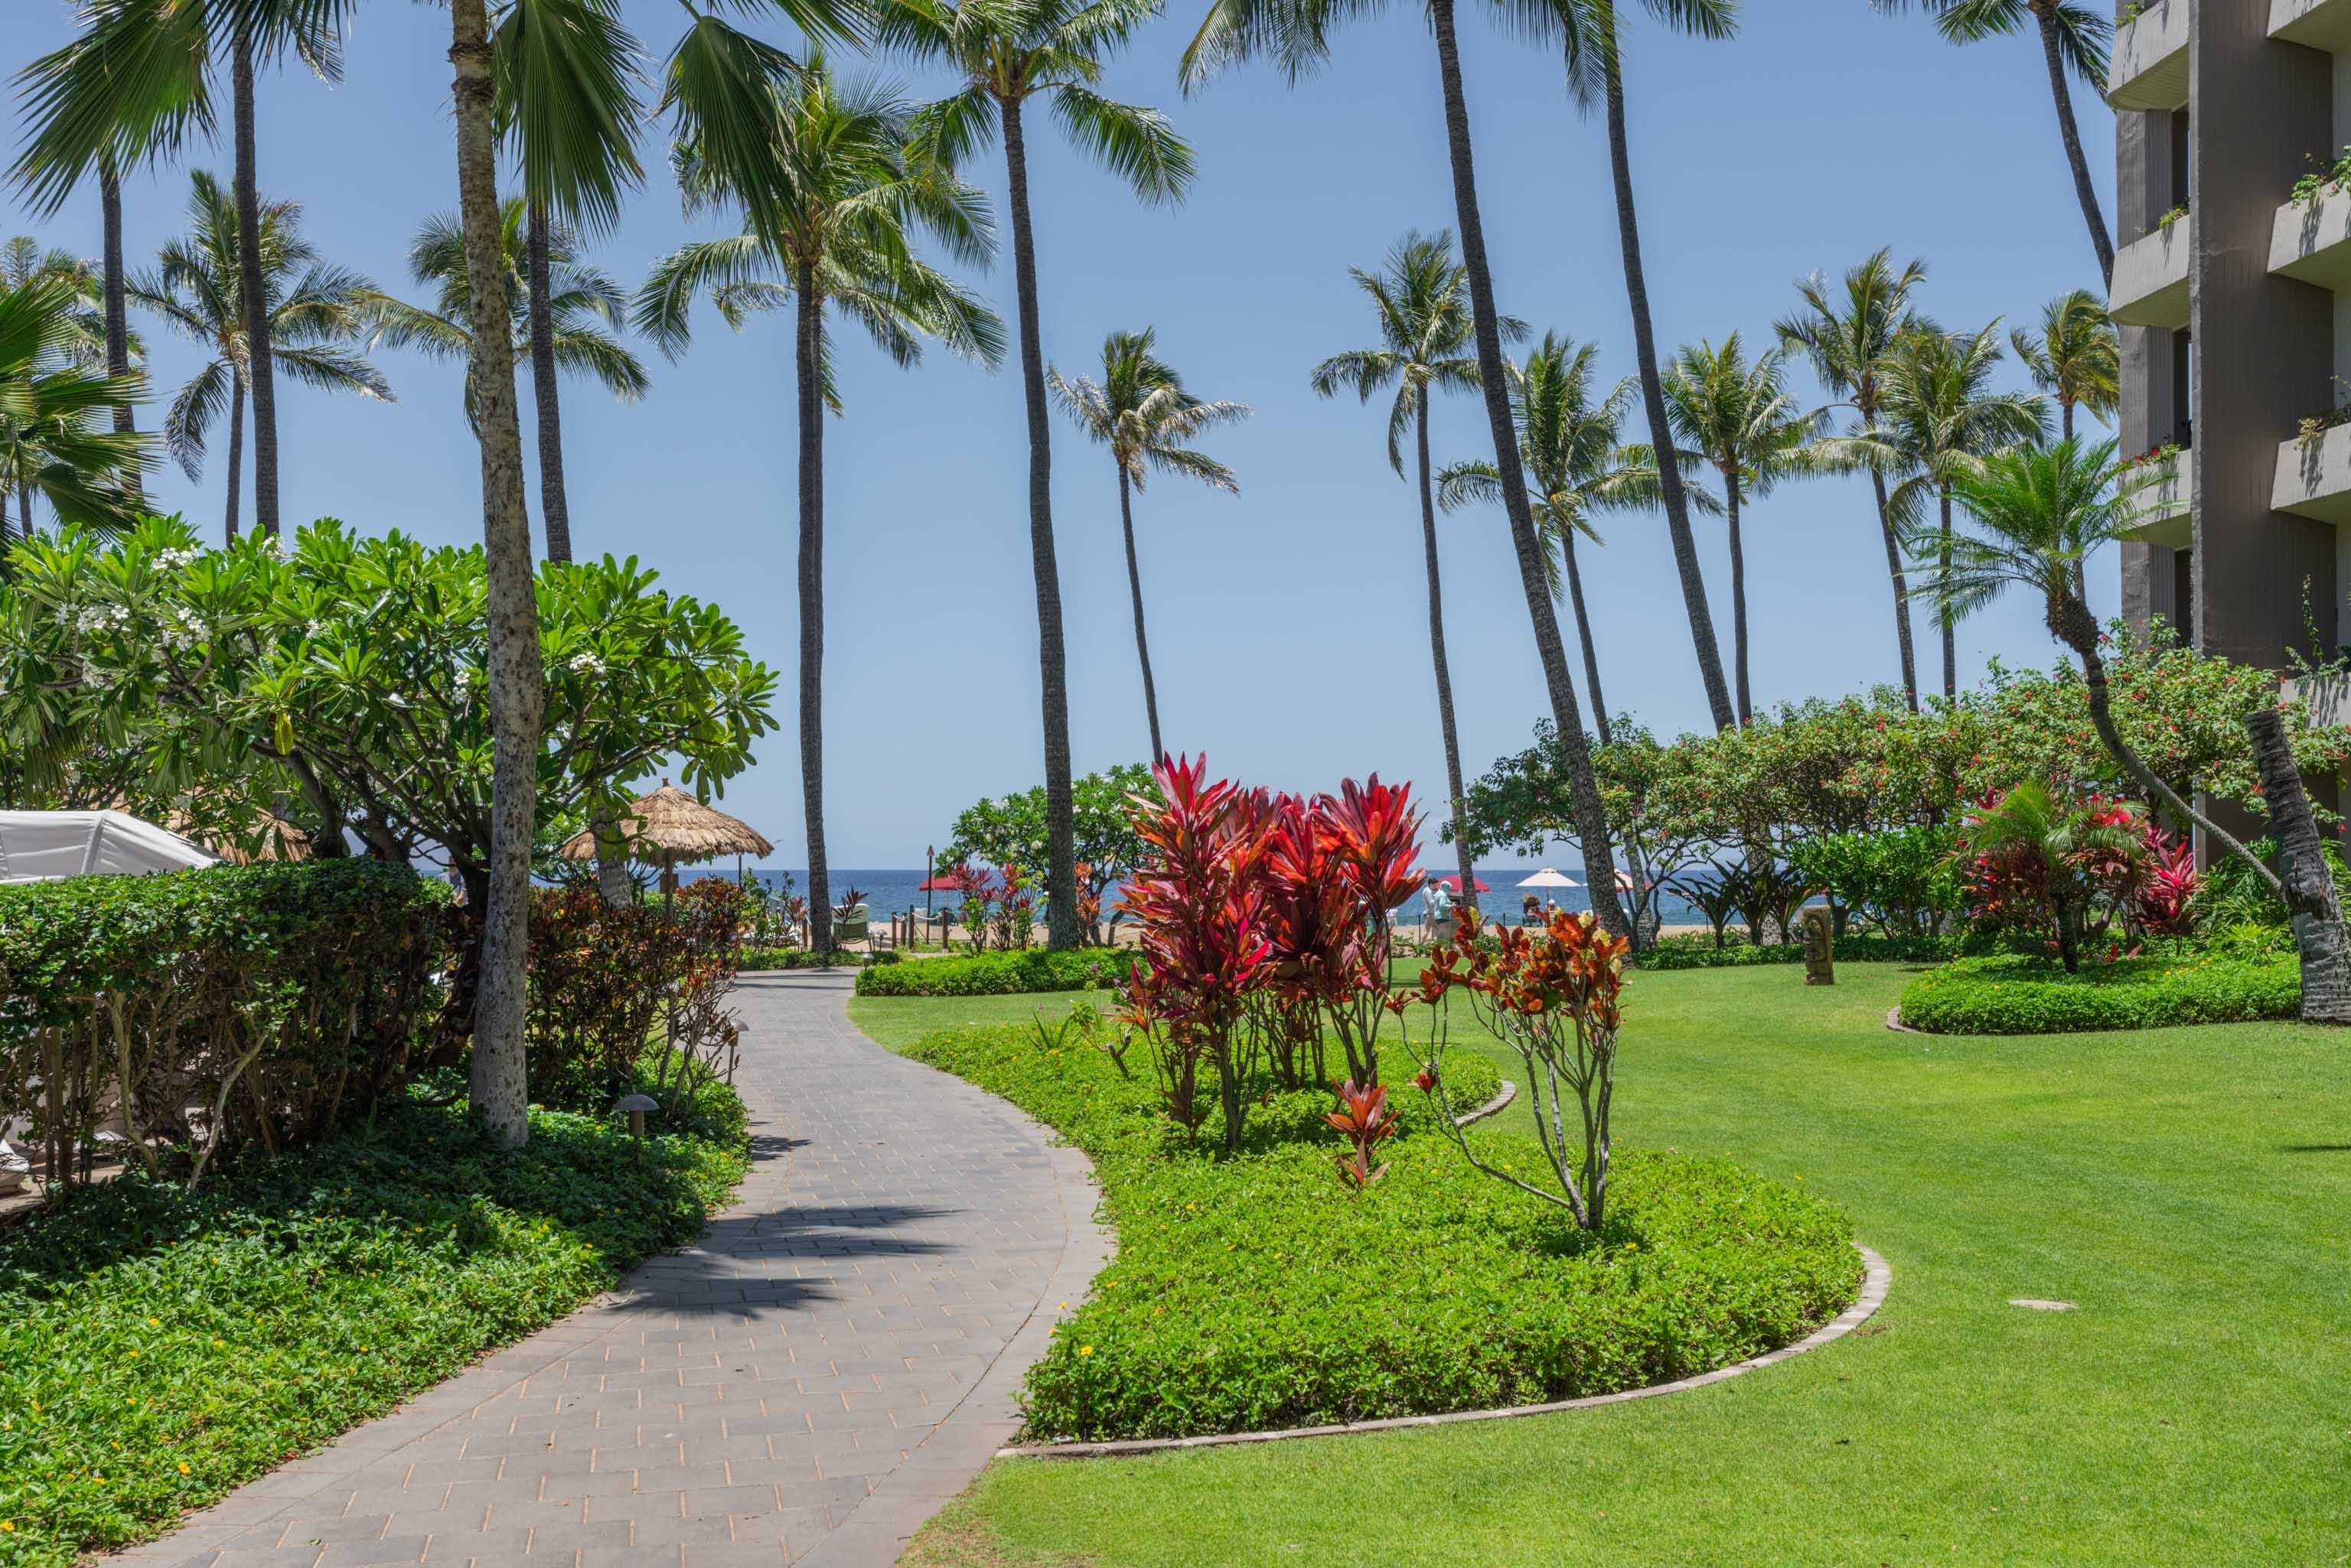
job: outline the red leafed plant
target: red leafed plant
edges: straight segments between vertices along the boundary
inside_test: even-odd
[[[1610,1169],[1614,1076],[1629,943],[1604,932],[1590,915],[1555,911],[1543,926],[1499,927],[1484,936],[1474,910],[1465,910],[1455,937],[1437,947],[1421,980],[1420,998],[1438,1009],[1435,1053],[1420,1073],[1447,1113],[1437,1119],[1474,1168],[1571,1211],[1581,1229],[1598,1230],[1603,1223]],[[1540,1186],[1484,1162],[1454,1121],[1441,1063],[1447,1038],[1446,1001],[1458,994],[1481,1025],[1510,1044],[1521,1058],[1535,1103],[1537,1134],[1558,1186]],[[1569,1143],[1563,1100],[1572,1093],[1579,1103],[1582,1146]]]
[[[2193,934],[2193,901],[2203,881],[2195,864],[2191,843],[2185,835],[2168,835],[2157,822],[2147,822],[2143,841],[2146,853],[2142,877],[2135,892],[2132,924],[2142,933],[2156,936],[2182,936]]]
[[[1387,1105],[1387,1088],[1375,1083],[1366,1088],[1351,1080],[1332,1085],[1340,1108],[1326,1114],[1325,1121],[1348,1140],[1351,1151],[1332,1156],[1343,1186],[1359,1192],[1386,1174],[1386,1164],[1373,1165],[1372,1158],[1378,1144],[1397,1131],[1397,1114]]]
[[[1156,796],[1137,795],[1133,824],[1145,849],[1125,896],[1126,910],[1140,930],[1141,960],[1133,966],[1124,989],[1128,1018],[1151,1045],[1165,1109],[1186,1129],[1196,1132],[1209,1114],[1198,1093],[1199,1066],[1205,1060],[1216,1073],[1227,1154],[1237,1153],[1258,1057],[1257,1036],[1245,1026],[1248,998],[1263,980],[1271,952],[1263,933],[1262,881],[1270,802],[1227,780],[1208,781],[1205,758],[1175,758],[1154,768]]]

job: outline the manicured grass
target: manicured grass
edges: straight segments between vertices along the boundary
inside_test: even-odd
[[[637,1140],[608,1121],[534,1112],[530,1143],[510,1155],[488,1147],[457,1109],[390,1113],[369,1140],[355,1135],[273,1162],[258,1160],[212,1174],[195,1194],[134,1175],[77,1195],[68,1207],[0,1234],[0,1565],[57,1568],[88,1551],[130,1543],[463,1369],[475,1357],[570,1312],[644,1257],[691,1239],[747,1169],[742,1107],[729,1089],[705,1089],[694,1132]]]
[[[1821,990],[1782,967],[1639,976],[1630,989],[1617,1119],[1628,1140],[1722,1155],[1832,1197],[1895,1270],[1891,1301],[1863,1331],[1794,1361],[1696,1392],[1561,1416],[1106,1462],[1002,1461],[922,1537],[907,1563],[937,1565],[1280,1563],[1821,1565],[1920,1564],[2327,1564],[2351,1560],[2350,1318],[2344,1217],[2351,1211],[2351,1036],[2288,1023],[1968,1040],[1896,1034],[1882,1022],[1913,970],[1840,965],[1838,987]],[[2067,1299],[2080,1311],[2048,1314],[2008,1306],[2014,1297]]]

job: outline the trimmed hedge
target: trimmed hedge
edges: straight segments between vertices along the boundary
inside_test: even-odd
[[[869,961],[868,956],[852,950],[839,950],[820,954],[805,948],[775,946],[744,946],[737,955],[738,968],[742,971],[846,967],[854,968]],[[871,955],[871,962],[891,961],[886,954]]]
[[[1092,1156],[1119,1239],[1117,1254],[1028,1375],[1028,1436],[1090,1439],[1186,1436],[1524,1404],[1644,1385],[1718,1367],[1801,1337],[1854,1300],[1861,1272],[1844,1218],[1832,1205],[1719,1159],[1620,1148],[1612,1180],[1613,1221],[1597,1239],[1576,1232],[1562,1212],[1468,1169],[1434,1124],[1434,1102],[1408,1086],[1394,1092],[1405,1129],[1381,1147],[1389,1173],[1360,1196],[1341,1189],[1332,1166],[1343,1144],[1321,1121],[1328,1094],[1288,1093],[1250,1113],[1243,1155],[1227,1161],[1186,1142],[1160,1112],[1148,1069],[1125,1077],[1099,1049],[1045,1047],[1035,1030],[999,1027],[947,1031],[919,1041],[909,1054],[965,1077],[1046,1121]],[[1499,1159],[1532,1171],[1541,1159],[1531,1139],[1488,1124],[1469,1130]],[[1456,1102],[1489,1099],[1498,1077],[1489,1061],[1462,1054],[1451,1066]]]
[[[2298,958],[2293,954],[2238,956],[2208,952],[2193,956],[2127,958],[2067,974],[2054,959],[2038,956],[2003,955],[1959,960],[1922,976],[1903,990],[1900,1019],[1911,1028],[1945,1034],[2007,1035],[2127,1030],[2294,1018],[2299,1015],[2301,990]]]
[[[1113,988],[1125,979],[1136,956],[1115,948],[1085,948],[1062,951],[1038,949],[914,960],[863,969],[857,977],[855,991],[861,997],[946,997]]]
[[[575,1309],[649,1255],[689,1241],[747,1168],[743,1106],[729,1087],[711,1083],[657,1135],[638,1141],[612,1120],[534,1110],[529,1144],[508,1154],[491,1147],[461,1111],[405,1107],[382,1118],[372,1138],[351,1136],[278,1159],[240,1158],[195,1192],[131,1172],[0,1236],[0,1566],[51,1568],[152,1535],[212,1500]]]
[[[1635,967],[1645,970],[1679,970],[1800,963],[1803,956],[1801,944],[1752,945],[1740,940],[1717,949],[1709,935],[1667,936],[1635,959]],[[1960,952],[1963,938],[1957,936],[1899,936],[1856,933],[1835,939],[1835,958],[1841,962],[1943,963]]]

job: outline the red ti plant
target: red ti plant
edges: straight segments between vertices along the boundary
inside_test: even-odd
[[[1188,1131],[1196,1132],[1209,1114],[1198,1097],[1198,1069],[1205,1060],[1216,1072],[1227,1155],[1237,1153],[1257,1061],[1257,1036],[1245,1026],[1248,997],[1263,983],[1271,954],[1263,931],[1261,880],[1267,844],[1268,801],[1227,780],[1207,781],[1206,760],[1175,758],[1154,768],[1156,795],[1136,795],[1133,823],[1145,848],[1127,894],[1127,909],[1140,929],[1142,961],[1134,965],[1124,988],[1128,1015],[1152,1046],[1165,1108]]]
[[[2141,933],[2156,936],[2182,936],[2193,934],[2193,901],[2201,885],[2201,876],[2195,865],[2192,846],[2186,835],[2168,835],[2157,821],[2147,821],[2144,837],[2145,861],[2133,900],[2132,923]]]
[[[1385,1175],[1388,1166],[1371,1164],[1377,1144],[1397,1132],[1397,1114],[1387,1105],[1387,1088],[1374,1083],[1365,1089],[1353,1080],[1332,1085],[1341,1108],[1326,1114],[1327,1123],[1349,1140],[1350,1151],[1333,1156],[1342,1186],[1359,1192]]]
[[[1439,1009],[1435,1053],[1416,1082],[1437,1093],[1446,1114],[1437,1119],[1470,1164],[1481,1172],[1571,1211],[1581,1229],[1596,1232],[1604,1222],[1611,1154],[1611,1109],[1628,942],[1604,932],[1588,914],[1554,912],[1545,926],[1499,927],[1482,943],[1476,911],[1465,908],[1455,937],[1437,948],[1421,980],[1421,999]],[[1511,1044],[1521,1059],[1533,1096],[1538,1135],[1557,1186],[1538,1186],[1483,1161],[1455,1121],[1442,1066],[1447,1031],[1444,1004],[1458,993],[1482,1026]],[[1569,1140],[1563,1103],[1570,1093],[1579,1102],[1581,1147]]]

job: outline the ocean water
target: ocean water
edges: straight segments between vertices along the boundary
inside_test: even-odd
[[[926,875],[922,869],[834,869],[831,873],[832,897],[838,904],[851,887],[862,892],[874,918],[925,908],[925,896],[919,889]],[[1489,918],[1515,925],[1520,921],[1523,894],[1516,884],[1538,868],[1531,867],[1480,867],[1476,874],[1494,890],[1480,896],[1481,907]],[[808,891],[806,871],[752,867],[749,873],[772,890],[789,876],[792,891],[805,897]],[[1660,894],[1660,916],[1666,925],[1703,924],[1703,917],[1672,894]],[[1527,889],[1572,911],[1590,909],[1587,890]],[[705,867],[681,870],[682,881],[710,875],[735,876],[731,868]],[[932,910],[954,909],[961,901],[953,892],[928,894]],[[1426,915],[1426,895],[1422,894],[1404,905],[1404,917],[1416,922]],[[1581,882],[1582,868],[1563,865],[1558,868]]]

